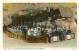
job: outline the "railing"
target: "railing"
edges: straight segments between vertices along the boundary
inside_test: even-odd
[[[7,36],[11,38],[20,39],[25,41],[29,43],[46,43],[47,44],[50,40],[50,43],[55,42],[53,41],[57,41],[57,42],[61,40],[59,38],[61,37],[59,36],[48,37],[46,36],[25,36],[21,33],[13,33],[7,30],[3,31],[5,32]],[[62,40],[69,40],[75,38],[75,34],[69,34],[71,35],[67,34],[69,35],[65,35],[61,38],[65,38]],[[56,40],[56,39],[57,39],[58,40]]]
[[[7,30],[8,31],[5,30],[6,35],[11,38],[20,39],[21,39],[29,43],[41,43],[39,42],[43,43],[47,43],[48,42],[48,38],[44,36],[27,36],[24,38],[23,39],[24,36],[23,35],[18,33],[17,35],[17,33],[13,33]]]

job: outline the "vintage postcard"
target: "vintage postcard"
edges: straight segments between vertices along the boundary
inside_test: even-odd
[[[31,50],[45,50],[45,48],[76,48],[77,46],[77,3],[75,2],[71,3],[73,2],[70,2],[66,3],[68,2],[62,3],[63,2],[59,3],[53,3],[55,2],[49,3],[50,2],[46,3],[3,3],[3,46],[4,50],[7,50],[5,49],[9,50],[15,48],[17,50],[21,49],[26,50],[24,49]]]

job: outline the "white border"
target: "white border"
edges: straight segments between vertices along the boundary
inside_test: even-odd
[[[4,48],[2,48],[3,46],[3,31],[2,27],[3,17],[2,19],[3,14],[2,9],[2,2],[0,2],[0,46],[1,50]]]
[[[78,12],[79,14],[79,7],[78,0],[0,0],[0,50],[3,50],[3,29],[2,28],[3,24],[2,26],[3,20],[3,12],[2,8],[3,8],[2,4],[5,3],[35,3],[39,2],[44,3],[49,3],[50,1],[50,3],[54,2],[55,3],[59,3],[64,2],[62,3],[67,2],[77,2],[77,30],[78,30],[79,30],[78,26],[79,26],[78,21],[79,21],[78,17],[79,18]],[[79,31],[78,31],[77,32],[77,48],[76,49],[74,48],[46,48],[45,50],[79,50],[78,47],[79,47],[78,43],[79,45],[79,39],[78,41],[79,37],[78,38],[79,34],[78,32],[79,32]]]
[[[9,3],[14,2],[22,2],[20,3],[24,2],[22,3],[27,2],[48,2],[46,3],[51,2],[58,2],[56,3],[61,2],[77,2],[77,0],[2,0],[2,2],[11,2]]]

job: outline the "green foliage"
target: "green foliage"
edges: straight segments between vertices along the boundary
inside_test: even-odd
[[[7,24],[11,24],[12,22],[13,21],[9,18],[7,18],[3,21]]]

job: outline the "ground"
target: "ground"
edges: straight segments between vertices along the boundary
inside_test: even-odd
[[[6,48],[11,48],[9,47],[14,48],[25,48],[29,47],[27,48],[33,47],[31,48],[35,47],[44,48],[46,48],[44,47],[49,48],[62,47],[66,48],[67,47],[76,47],[77,40],[75,39],[68,40],[60,42],[50,43],[45,44],[47,43],[28,43],[22,40],[18,39],[9,38],[6,34],[3,34],[3,47]]]

